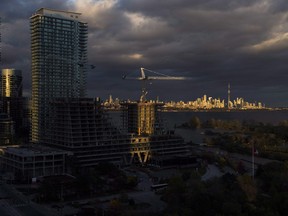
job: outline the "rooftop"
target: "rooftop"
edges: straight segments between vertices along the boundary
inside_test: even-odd
[[[59,13],[63,13],[70,14],[81,15],[81,13],[68,11],[60,10],[45,8],[42,8],[38,9],[36,13],[39,14],[54,13],[52,12]]]
[[[79,21],[80,16],[81,18],[81,13],[68,11],[60,10],[51,9],[45,8],[40,8],[31,16],[33,17],[39,15],[53,17],[57,18],[70,20]]]
[[[50,155],[57,154],[71,154],[70,152],[58,149],[40,145],[30,145],[28,146],[15,146],[7,147],[3,148],[3,151],[9,153],[14,154],[20,156],[28,156],[47,155],[52,154]]]

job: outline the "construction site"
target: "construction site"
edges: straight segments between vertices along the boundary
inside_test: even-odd
[[[118,166],[137,164],[142,166],[147,165],[153,166],[163,164],[163,160],[169,160],[174,157],[183,156],[188,155],[188,150],[182,137],[175,134],[173,130],[167,129],[164,122],[161,111],[163,104],[156,101],[149,101],[145,98],[148,92],[146,86],[147,80],[159,79],[168,80],[181,80],[185,78],[181,77],[157,76],[146,76],[143,68],[141,68],[141,77],[136,78],[142,85],[141,93],[139,101],[133,102],[122,102],[122,124],[119,128],[113,125],[111,118],[102,106],[100,98],[56,98],[50,101],[49,126],[46,131],[47,135],[44,140],[43,145],[59,151],[63,150],[63,159],[65,162],[63,172],[73,173],[76,171],[88,169],[95,166],[100,163],[112,163]],[[25,149],[15,146],[15,150],[3,147],[1,155],[2,161],[8,161],[14,158]],[[36,169],[46,170],[46,162],[44,163],[39,163],[30,171],[26,174],[25,170],[17,170],[22,174],[25,179],[35,177]],[[26,146],[30,153],[27,160],[28,161],[39,155],[34,154],[33,147]],[[41,172],[41,175],[48,175],[52,172]],[[45,152],[41,152],[41,157],[46,158]],[[57,163],[53,159],[48,163]],[[132,78],[125,76],[125,79],[132,79]],[[12,170],[8,166],[6,170]]]
[[[173,156],[187,155],[188,151],[182,137],[175,134],[174,131],[167,129],[161,114],[161,110],[164,104],[156,101],[147,100],[146,95],[148,94],[147,87],[147,81],[156,80],[185,80],[185,77],[174,77],[170,76],[143,68],[140,68],[141,76],[139,77],[133,77],[123,76],[124,79],[141,81],[142,86],[140,100],[136,102],[124,102],[120,104],[123,106],[122,122],[124,131],[131,136],[130,141],[130,155],[131,153],[130,163],[135,163],[155,165],[153,162],[155,158],[161,159]],[[144,71],[148,71],[158,75],[156,76],[147,76]]]

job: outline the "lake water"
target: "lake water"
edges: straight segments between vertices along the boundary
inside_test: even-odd
[[[213,118],[215,119],[230,120],[235,120],[244,121],[242,120],[269,123],[276,125],[283,120],[288,120],[288,111],[268,111],[248,111],[216,112],[163,112],[162,114],[164,119],[166,119],[166,124],[168,128],[174,129],[176,133],[182,136],[186,142],[192,141],[195,143],[203,143],[204,135],[200,133],[204,130],[195,130],[179,128],[173,128],[177,125],[180,125],[185,122],[189,121],[193,116],[197,117],[203,122]]]
[[[202,130],[196,130],[175,128],[175,125],[179,125],[190,120],[193,116],[197,117],[203,122],[212,118],[216,119],[229,120],[235,120],[244,121],[242,120],[269,123],[276,125],[283,120],[288,120],[288,110],[280,111],[268,111],[264,110],[262,111],[242,111],[220,112],[210,112],[212,111],[206,112],[163,112],[162,115],[165,120],[165,124],[168,129],[175,129],[176,133],[182,136],[187,142],[193,140],[194,142],[201,143],[204,136],[200,134]],[[112,112],[110,116],[111,116],[114,123],[119,126],[120,124],[120,112]]]
[[[265,110],[261,111],[246,111],[218,112],[163,112],[163,116],[167,121],[168,126],[173,128],[175,124],[178,125],[188,121],[189,120],[194,116],[197,116],[202,122],[213,118],[215,119],[230,120],[238,120],[242,121],[244,120],[248,121],[252,120],[253,121],[266,123],[277,124],[281,121],[284,120],[288,120],[288,111],[268,111]]]

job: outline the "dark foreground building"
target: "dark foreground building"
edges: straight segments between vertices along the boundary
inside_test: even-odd
[[[148,164],[152,157],[163,156],[167,156],[184,155],[188,153],[182,137],[176,135],[170,131],[166,131],[160,122],[160,118],[158,115],[157,104],[152,103],[146,104],[144,108],[140,106],[140,110],[149,113],[145,118],[150,120],[141,123],[142,130],[135,127],[135,132],[130,131],[127,133],[121,131],[113,125],[111,120],[102,107],[99,99],[85,98],[73,99],[61,98],[52,100],[50,105],[52,109],[51,120],[53,127],[49,130],[47,142],[50,146],[72,152],[74,156],[73,163],[76,167],[92,167],[102,162],[109,162],[119,165],[135,163]],[[133,119],[139,119],[142,114],[133,112]],[[129,113],[125,109],[125,114],[126,120],[130,118]],[[133,105],[131,109],[139,106]],[[144,109],[148,107],[148,112]],[[141,131],[137,134],[136,131]]]
[[[121,133],[117,128],[112,125],[110,120],[101,106],[100,100],[89,98],[69,99],[56,99],[51,102],[52,111],[51,120],[53,127],[50,129],[47,142],[51,146],[61,149],[71,151],[74,155],[73,163],[78,167],[91,167],[96,165],[101,162],[110,162],[116,164],[124,164],[129,156],[130,148],[129,136]]]
[[[67,172],[66,161],[71,154],[71,153],[57,149],[47,147],[47,146],[32,145],[30,146],[21,146],[5,147],[0,149],[0,155],[1,167],[2,171],[11,174],[7,180],[14,181],[21,181],[30,182],[34,178],[46,176],[57,175],[63,174]]]

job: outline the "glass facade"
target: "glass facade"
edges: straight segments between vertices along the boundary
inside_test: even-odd
[[[2,97],[6,97],[17,98],[22,97],[22,86],[23,88],[22,81],[22,74],[21,70],[9,69],[2,69],[0,87],[0,96]]]
[[[16,134],[16,135],[20,135],[21,130],[22,126],[23,110],[23,103],[22,90],[23,86],[22,79],[22,72],[21,70],[11,69],[2,69],[0,80],[0,112],[8,114],[9,117],[11,117],[15,124],[14,126]]]
[[[31,140],[34,143],[44,142],[45,133],[51,125],[49,125],[50,101],[54,98],[76,98],[85,97],[86,93],[86,74],[87,52],[87,34],[88,28],[86,23],[79,21],[80,13],[69,12],[46,9],[40,9],[30,18],[31,38],[32,70],[32,117]]]

